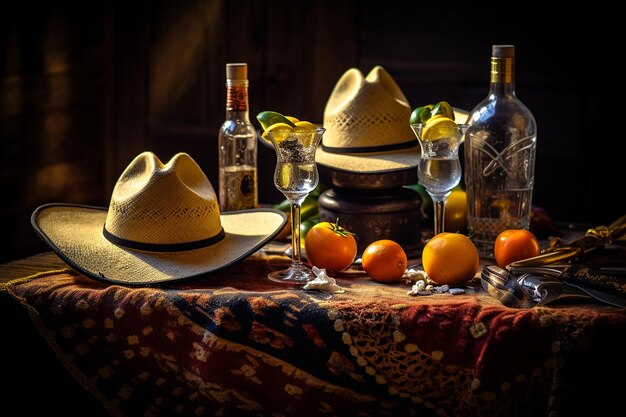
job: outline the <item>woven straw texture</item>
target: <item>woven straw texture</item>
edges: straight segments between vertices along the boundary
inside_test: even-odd
[[[411,108],[405,96],[397,84],[383,67],[375,66],[365,78],[358,69],[352,68],[345,72],[335,86],[327,102],[324,113],[324,126],[326,130],[322,144],[327,147],[342,148],[347,152],[351,148],[375,147],[405,143],[415,141],[415,137],[409,126]],[[318,149],[317,162],[334,169],[359,172],[373,172],[399,170],[417,166],[419,158],[419,144],[407,148],[393,151],[356,153],[328,152],[323,149]]]
[[[412,108],[398,85],[383,67],[375,66],[365,78],[358,69],[352,68],[345,72],[334,87],[325,107],[323,124],[326,129],[322,142],[325,147],[340,148],[331,152],[320,147],[317,151],[316,160],[320,165],[339,171],[366,173],[373,173],[395,171],[416,168],[420,158],[420,147],[409,125]],[[413,146],[390,151],[349,152],[351,148],[363,148],[395,145],[414,142]],[[456,121],[466,121],[467,112],[455,110]]]
[[[33,212],[32,223],[36,232],[72,267],[87,276],[104,282],[140,286],[164,284],[198,277],[231,265],[252,254],[273,238],[286,224],[287,218],[283,213],[269,209],[261,209],[220,213],[215,193],[209,181],[196,163],[187,154],[177,154],[167,165],[163,165],[154,154],[147,152],[138,156],[123,173],[115,187],[108,212],[105,208],[55,204],[40,207]],[[152,244],[172,244],[193,242],[214,237],[224,230],[225,236],[215,243],[196,249],[161,252],[132,249],[114,244],[103,235],[105,219],[107,230],[118,238]]]
[[[189,155],[182,153],[175,155],[166,166],[152,153],[146,152],[137,156],[121,175],[113,191],[106,223],[107,230],[114,235],[127,240],[141,242],[162,244],[192,242],[216,236],[221,230],[219,207],[215,191],[201,169]]]
[[[411,109],[407,99],[388,73],[381,67],[377,66],[368,75],[365,80],[359,70],[353,68],[347,71],[338,82],[327,103],[324,114],[324,126],[327,130],[324,137],[324,146],[347,148],[354,147],[368,147],[401,143],[412,141],[416,138],[410,128],[408,122],[410,117]]]

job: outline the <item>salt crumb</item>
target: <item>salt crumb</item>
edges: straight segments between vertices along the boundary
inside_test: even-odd
[[[344,293],[345,291],[343,288],[336,284],[336,280],[332,277],[328,276],[325,269],[321,269],[314,266],[312,268],[313,273],[316,275],[316,278],[306,283],[303,287],[304,290],[314,290],[332,293]]]
[[[423,280],[428,280],[428,277],[424,270],[407,269],[404,274],[402,278],[407,279],[412,281]]]
[[[415,295],[428,296],[426,295],[449,293],[453,295],[463,294],[466,290],[459,288],[450,288],[450,286],[446,284],[439,286],[434,284],[427,275],[425,271],[421,270],[407,269],[402,277],[414,282],[414,283],[409,291],[407,291],[407,295],[417,296]]]

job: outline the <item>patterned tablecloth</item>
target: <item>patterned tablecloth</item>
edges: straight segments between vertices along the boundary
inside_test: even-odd
[[[619,310],[599,305],[548,307],[519,310],[504,307],[485,293],[470,288],[465,295],[407,296],[408,284],[383,285],[357,273],[337,279],[347,292],[330,296],[281,286],[264,278],[269,271],[285,266],[287,258],[257,254],[231,268],[190,284],[161,289],[106,286],[66,269],[45,272],[1,284],[0,289],[25,305],[33,322],[71,374],[95,396],[112,416],[430,416],[551,416],[624,414],[622,378],[626,375],[626,314]]]

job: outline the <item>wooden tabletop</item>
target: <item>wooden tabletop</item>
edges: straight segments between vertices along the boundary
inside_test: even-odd
[[[37,254],[32,256],[2,264],[0,264],[0,283],[4,283],[14,279],[33,275],[40,272],[59,269],[69,268],[54,252],[50,251]]]

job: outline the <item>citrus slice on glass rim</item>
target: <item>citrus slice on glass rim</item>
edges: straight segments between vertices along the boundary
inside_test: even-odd
[[[271,141],[269,138],[268,132],[277,132],[274,135],[275,141],[280,142],[285,139],[290,134],[294,131],[293,127],[285,123],[280,122],[271,125],[262,133],[261,137],[265,140],[271,143]]]
[[[270,127],[275,124],[282,123],[286,124],[293,128],[295,127],[295,122],[280,113],[273,111],[263,111],[258,113],[256,117],[259,122],[264,130],[266,130]]]
[[[434,117],[428,120],[422,129],[421,136],[422,140],[426,140],[433,141],[448,137],[455,137],[458,133],[458,125],[451,119],[444,116]]]

